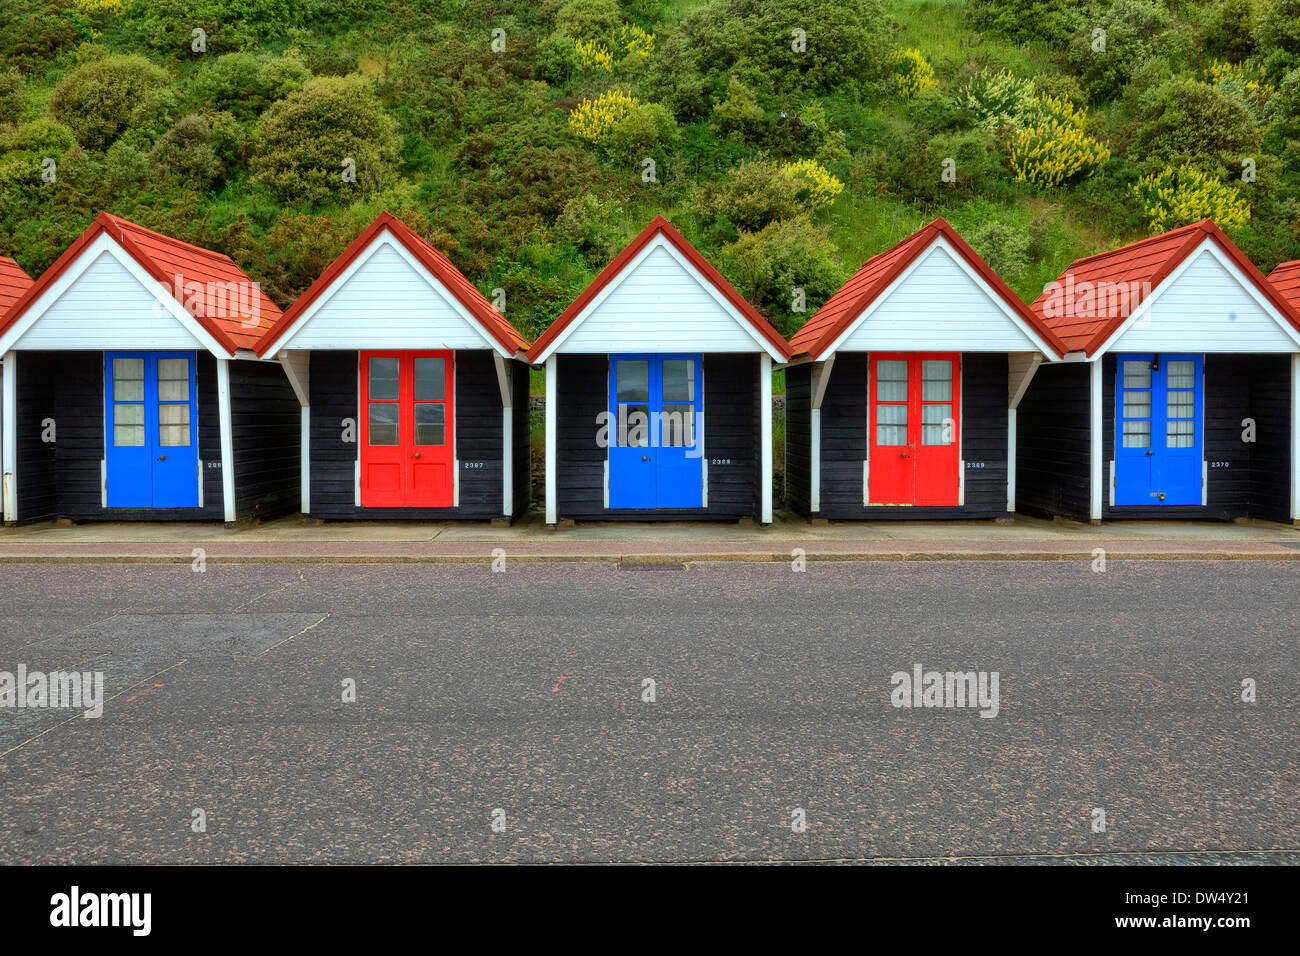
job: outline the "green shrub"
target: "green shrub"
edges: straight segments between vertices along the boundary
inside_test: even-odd
[[[607,138],[605,145],[611,158],[618,163],[626,165],[639,164],[644,158],[653,157],[662,160],[665,154],[675,146],[679,138],[678,126],[671,113],[663,105],[651,103],[638,105],[614,125]]]
[[[1013,284],[1023,276],[1028,266],[1032,237],[1025,229],[991,219],[967,236],[968,243],[988,264],[993,270],[1007,282]]]
[[[1033,113],[1013,138],[1009,162],[1017,181],[1030,183],[1040,188],[1053,188],[1091,176],[1109,160],[1110,152],[1107,146],[1088,134],[1086,110],[1076,108],[1066,101],[1040,96],[1035,100]]]
[[[1160,54],[1178,61],[1172,47],[1175,35],[1170,32],[1171,18],[1166,9],[1149,0],[1117,0],[1095,23],[1091,21],[1071,38],[1068,54],[1069,61],[1087,89],[1097,98],[1110,98],[1118,94],[1140,64]],[[1105,50],[1095,50],[1094,29],[1104,29]]]
[[[913,140],[901,148],[888,150],[885,169],[889,181],[894,191],[904,198],[929,204],[945,196],[987,196],[993,192],[1001,171],[1000,158],[990,137],[977,129],[939,134],[928,139]]]
[[[1168,166],[1191,160],[1198,161],[1208,156],[1228,168],[1240,169],[1240,161],[1260,148],[1260,134],[1250,113],[1243,105],[1204,83],[1190,79],[1176,79],[1153,90],[1142,100],[1142,114],[1145,118],[1135,132],[1128,151],[1131,158],[1151,165]]]
[[[609,40],[621,24],[621,15],[615,0],[569,0],[555,12],[555,26],[559,32],[576,40]]]
[[[211,141],[211,131],[208,121],[203,117],[191,114],[182,118],[156,142],[149,152],[148,157],[151,173],[155,178],[199,191],[205,190],[222,176],[223,166]]]
[[[799,184],[791,177],[783,175],[779,163],[764,159],[744,163],[730,170],[721,181],[705,185],[699,190],[696,201],[702,212],[709,217],[726,217],[737,229],[753,231],[759,230],[776,220],[792,218],[806,209],[799,201]]]
[[[170,105],[166,72],[140,55],[110,57],[78,67],[62,79],[54,90],[50,103],[50,114],[73,131],[78,142],[91,150],[105,150],[120,136],[130,130],[149,130],[163,118]]]
[[[362,79],[329,77],[310,80],[303,88],[271,106],[258,121],[252,167],[257,181],[269,187],[282,201],[311,204],[347,197],[360,197],[379,189],[389,180],[397,157],[398,140],[393,122],[382,109],[370,84]],[[346,181],[343,175],[348,158],[355,165],[355,182]]]
[[[1051,47],[1060,47],[1084,22],[1086,11],[1076,0],[1037,0],[1029,10],[1023,0],[967,0],[966,13],[968,23],[976,29],[989,31],[1020,43],[1040,41]]]
[[[18,123],[22,121],[25,102],[23,78],[17,71],[5,71],[0,73],[0,125],[7,123]]]
[[[578,56],[574,39],[561,33],[555,33],[545,38],[538,44],[535,61],[537,76],[556,87],[567,83],[578,65]]]
[[[554,223],[553,231],[557,238],[573,245],[591,266],[601,267],[611,260],[621,249],[624,243],[614,219],[620,208],[615,200],[603,200],[593,193],[588,191],[568,201]]]
[[[809,315],[839,287],[841,277],[835,246],[825,231],[802,216],[771,223],[759,232],[743,232],[736,241],[723,247],[718,256],[719,269],[745,298],[769,319],[783,336],[790,337]],[[794,312],[796,289],[802,289],[807,312]]]
[[[1256,0],[1221,0],[1209,7],[1197,29],[1197,39],[1204,53],[1209,57],[1239,64],[1256,49],[1253,35]]]
[[[311,77],[311,73],[300,59],[288,54],[276,57],[241,52],[221,55],[204,61],[191,82],[188,92],[189,102],[198,109],[229,112],[239,119],[251,119],[263,112],[271,103],[299,90]]]
[[[768,124],[766,113],[759,104],[755,92],[734,76],[729,78],[726,97],[714,105],[710,126],[720,135],[738,142],[753,143],[761,139]]]
[[[1261,0],[1254,31],[1254,38],[1263,60],[1265,70],[1270,78],[1278,79],[1288,71],[1300,66],[1300,0]]]
[[[984,68],[971,81],[964,91],[963,104],[977,128],[1000,139],[1022,127],[1033,106],[1036,90],[1034,80],[1017,77],[1008,72],[995,73]]]
[[[1151,233],[1156,234],[1208,218],[1226,230],[1237,229],[1250,218],[1250,205],[1241,194],[1242,183],[1225,183],[1188,163],[1143,177],[1131,187],[1131,193],[1141,207]]]

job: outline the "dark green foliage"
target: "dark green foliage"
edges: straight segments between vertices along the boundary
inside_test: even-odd
[[[1197,30],[1197,39],[1207,57],[1238,64],[1246,59],[1256,48],[1253,33],[1257,0],[1221,0],[1208,8]]]
[[[1073,0],[1041,0],[1030,5],[1020,0],[967,0],[967,17],[973,27],[992,32],[1022,43],[1037,41],[1059,48],[1082,26],[1086,19],[1087,5]]]
[[[772,223],[759,232],[743,232],[737,241],[724,247],[719,254],[719,271],[771,321],[783,336],[791,336],[814,310],[838,288],[844,277],[836,260],[836,248],[823,229],[815,225],[805,215]],[[807,311],[795,311],[797,291],[802,289]]]
[[[1190,79],[1180,79],[1156,88],[1142,102],[1144,118],[1138,127],[1129,149],[1129,157],[1152,166],[1176,165],[1186,161],[1201,164],[1217,164],[1227,169],[1239,171],[1242,159],[1253,155],[1260,147],[1260,133],[1245,107],[1202,82]]]
[[[55,89],[50,104],[51,115],[70,129],[80,144],[90,150],[105,150],[121,135],[129,131],[151,131],[164,118],[170,106],[171,94],[167,88],[167,73],[140,55],[110,57],[78,67],[66,76]]]
[[[1168,11],[1153,0],[1118,0],[1099,18],[1089,20],[1070,40],[1069,60],[1085,86],[1096,99],[1108,99],[1118,94],[1140,65],[1156,56],[1166,56],[1176,61],[1180,55],[1178,37],[1169,30],[1172,20]],[[1093,32],[1098,29],[1104,31],[1104,38],[1098,37]]]

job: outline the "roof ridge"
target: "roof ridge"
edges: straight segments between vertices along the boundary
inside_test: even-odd
[[[182,246],[204,256],[218,259],[235,265],[242,273],[243,269],[231,257],[223,253],[176,238],[150,229],[132,221],[109,213],[102,214],[113,222],[147,234],[157,238],[169,244]]]
[[[1198,231],[1208,236],[1212,233],[1203,225],[1211,220],[1202,220],[1197,222],[1138,240],[1094,254],[1073,260],[1066,268],[1065,272],[1082,263],[1094,261],[1124,252],[1130,251],[1137,247],[1160,240],[1165,240],[1180,233]]]

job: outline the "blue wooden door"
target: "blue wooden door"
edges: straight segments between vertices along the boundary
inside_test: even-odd
[[[105,354],[105,427],[107,502],[109,508],[174,508],[197,507],[199,502],[197,427],[196,357],[194,353],[159,352],[109,352]]]
[[[1122,354],[1117,356],[1117,379],[1115,475],[1115,505],[1198,505],[1202,503],[1203,356],[1183,354]]]
[[[635,355],[611,357],[610,382],[609,507],[625,509],[696,508],[703,505],[703,472],[702,361],[700,356],[667,356]]]

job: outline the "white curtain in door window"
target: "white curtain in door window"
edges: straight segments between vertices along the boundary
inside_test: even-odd
[[[1151,363],[1147,361],[1130,361],[1123,361],[1123,384],[1125,388],[1151,388]]]
[[[948,360],[922,360],[922,400],[927,401],[952,401],[952,393],[953,363]]]
[[[1167,362],[1166,369],[1167,388],[1172,389],[1193,389],[1195,385],[1195,362],[1186,360],[1176,360]]]
[[[876,409],[877,416],[876,435],[876,445],[902,446],[907,444],[907,420],[908,406],[904,404],[879,404]]]

